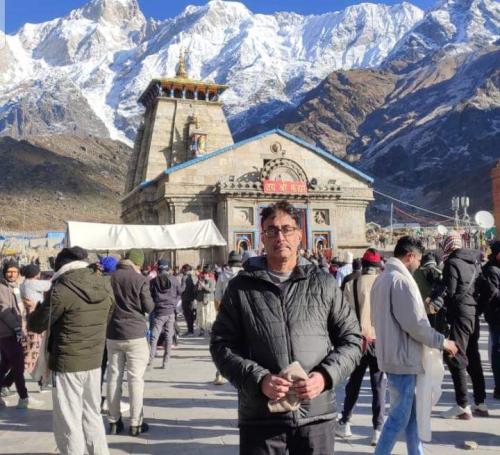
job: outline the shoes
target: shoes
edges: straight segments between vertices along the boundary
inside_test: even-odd
[[[11,391],[9,387],[5,387],[1,390],[0,397],[4,398],[9,396],[15,393],[16,392]]]
[[[16,409],[28,409],[30,403],[29,402],[29,398],[23,398],[25,399],[19,398],[18,405],[17,403]]]
[[[111,422],[110,421],[108,434],[112,435],[116,435],[121,433],[124,429],[124,425],[122,421],[122,420],[121,416],[117,422]]]
[[[5,401],[1,396],[0,399],[0,409],[3,408],[5,408],[7,405]]]
[[[162,369],[166,369],[167,362],[163,361],[165,362],[162,362],[161,370]]]
[[[338,437],[344,438],[348,438],[352,437],[351,427],[349,422],[341,423],[343,422],[339,421],[336,428],[335,433]]]
[[[143,422],[140,426],[130,426],[129,430],[129,434],[132,436],[138,436],[142,433],[145,433],[149,431],[149,426],[147,423]]]
[[[470,406],[466,406],[465,408],[455,405],[455,406],[444,412],[440,415],[442,418],[451,419],[469,420],[472,419],[472,412]]]
[[[380,430],[374,429],[372,437],[370,444],[371,446],[375,447],[377,444],[379,440],[381,432]]]
[[[489,417],[489,412],[486,404],[485,403],[481,403],[477,405],[473,405],[471,408],[473,416],[480,417]]]
[[[40,386],[39,387],[39,392],[42,393],[50,392],[52,387],[49,385],[42,385]]]
[[[202,329],[200,329],[199,334],[200,337],[203,337],[205,335],[205,331]]]
[[[221,374],[218,372],[217,371],[215,379],[213,383],[216,385],[221,385],[225,383],[225,381]]]

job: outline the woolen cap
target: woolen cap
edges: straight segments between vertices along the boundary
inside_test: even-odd
[[[240,254],[239,253],[235,251],[231,251],[229,254],[228,259],[228,264],[236,263],[240,263],[242,262],[242,258]]]
[[[380,267],[381,265],[381,256],[379,252],[373,249],[370,249],[366,250],[362,258],[362,263],[364,267]]]
[[[126,259],[130,260],[132,262],[141,269],[143,265],[145,260],[145,258],[144,253],[142,249],[138,249],[134,248],[129,250],[126,254]]]

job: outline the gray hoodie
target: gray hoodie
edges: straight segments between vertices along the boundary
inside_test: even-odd
[[[420,374],[424,372],[422,364],[422,345],[443,350],[444,336],[430,326],[425,309],[417,284],[409,271],[399,259],[391,258],[387,261],[384,271],[376,280],[371,291],[371,315],[377,336],[376,353],[379,368],[386,373],[401,374]]]

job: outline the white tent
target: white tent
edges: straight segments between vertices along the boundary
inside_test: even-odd
[[[164,250],[195,249],[226,245],[226,241],[212,220],[204,220],[170,225],[126,225],[77,222],[67,221],[66,246],[79,246],[91,250],[127,250],[133,248]]]

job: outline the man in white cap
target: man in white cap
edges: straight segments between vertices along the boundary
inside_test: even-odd
[[[339,269],[336,276],[337,282],[339,287],[341,287],[343,282],[344,278],[353,272],[353,265],[352,267],[354,256],[353,258],[353,254],[349,251],[345,251],[344,254],[343,258],[343,262],[344,264]]]

